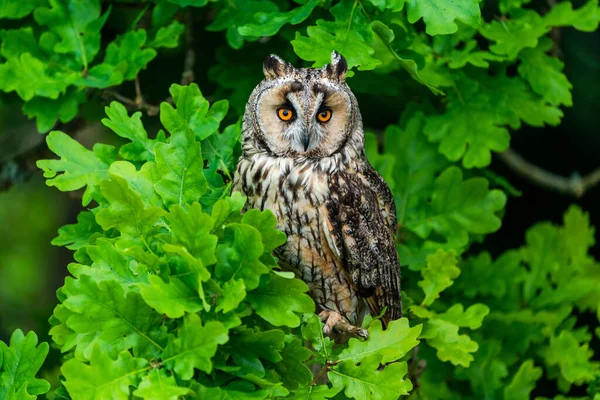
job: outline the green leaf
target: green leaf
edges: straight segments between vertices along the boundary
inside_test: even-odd
[[[24,53],[28,53],[37,59],[44,60],[46,59],[46,55],[39,47],[32,28],[26,26],[19,29],[10,29],[0,30],[0,37],[1,41],[0,48],[0,53],[5,59],[17,58]],[[5,4],[7,3],[11,3],[15,0],[4,0],[4,6],[0,6],[0,12],[10,9],[8,8],[13,4]],[[19,2],[19,5],[24,5],[23,2]]]
[[[330,387],[326,385],[309,385],[308,387],[304,387],[292,393],[291,396],[287,397],[288,399],[299,400],[324,400],[334,398],[343,388]]]
[[[534,91],[540,95],[546,101],[555,105],[573,106],[571,92],[572,85],[567,78],[562,72],[564,65],[559,59],[547,55],[546,53],[553,45],[551,40],[542,40],[539,46],[534,49],[525,49],[518,55],[521,62],[518,67],[519,74],[529,82]]]
[[[380,362],[386,364],[400,359],[410,352],[410,350],[419,344],[417,337],[420,335],[422,326],[410,327],[407,318],[401,318],[401,319],[390,322],[386,330],[382,330],[382,324],[380,320],[374,320],[368,328],[369,336],[365,342],[355,338],[351,338],[348,343],[348,347],[339,354],[337,361],[344,361],[349,359],[359,364],[364,358],[374,354],[380,355],[382,358]]]
[[[20,19],[30,14],[34,10],[45,2],[41,0],[27,0],[23,1],[13,0],[0,0],[0,19],[4,18],[13,19]]]
[[[564,330],[557,336],[550,337],[549,347],[543,351],[543,356],[549,366],[555,365],[559,367],[562,378],[568,382],[578,385],[591,381],[599,370],[598,364],[590,362],[593,352],[586,343],[580,346],[572,332]]]
[[[464,294],[466,297],[473,298],[477,295],[490,296],[500,299],[512,291],[510,287],[522,282],[525,276],[525,270],[521,263],[522,259],[521,254],[517,251],[512,250],[504,253],[493,262],[489,252],[484,252],[472,257],[461,263],[460,270],[460,279],[456,281],[453,290]]]
[[[155,48],[165,47],[163,48],[176,48],[179,44],[179,39],[181,35],[185,30],[185,26],[177,21],[172,21],[169,25],[161,27],[157,32],[154,39],[147,45]]]
[[[46,380],[40,379],[36,379],[35,377],[44,362],[49,350],[48,343],[40,343],[38,346],[38,338],[36,334],[31,331],[25,336],[21,330],[15,330],[11,336],[10,342],[8,346],[5,343],[0,341],[0,398],[10,399],[13,394],[15,399],[21,399],[28,395],[35,396],[46,393],[50,389],[50,385]]]
[[[84,91],[67,91],[67,93],[59,97],[55,100],[41,97],[34,97],[23,105],[23,112],[31,119],[35,117],[37,130],[41,133],[49,131],[53,128],[59,119],[62,123],[69,123],[77,114],[79,110],[79,105],[85,101]]]
[[[303,37],[300,33],[296,32],[295,39],[291,42],[294,48],[295,53],[303,59],[309,61],[314,61],[313,66],[318,67],[326,64],[330,61],[331,53],[334,49],[345,56],[349,69],[358,66],[358,70],[371,70],[382,62],[374,57],[375,50],[367,43],[373,41],[374,35],[366,17],[358,8],[356,2],[351,0],[343,0],[330,9],[336,21],[317,20],[316,26],[308,26],[307,31],[307,37]]]
[[[166,244],[162,247],[165,252],[179,255],[184,262],[177,267],[177,272],[183,276],[182,281],[184,281],[187,286],[193,289],[196,294],[187,293],[183,286],[178,284],[179,289],[172,292],[172,296],[175,298],[182,296],[189,299],[194,298],[197,294],[202,302],[204,310],[208,311],[210,307],[206,300],[202,283],[210,279],[210,275],[208,271],[201,260],[193,256],[185,247],[176,245]],[[168,289],[167,290],[172,291],[172,289]]]
[[[170,318],[179,318],[185,315],[186,312],[191,313],[197,312],[203,309],[203,303],[197,292],[195,292],[179,279],[172,277],[168,283],[163,281],[159,276],[149,276],[149,285],[144,285],[140,287],[141,294],[145,302],[161,314],[165,314]]]
[[[134,357],[127,351],[121,352],[116,360],[113,360],[97,346],[93,348],[89,366],[75,359],[69,360],[62,365],[61,371],[65,379],[64,384],[71,397],[84,400],[107,399],[124,400],[130,398],[130,386],[136,386],[140,375],[149,368],[146,360]]]
[[[209,102],[203,97],[197,84],[193,83],[187,86],[172,84],[169,90],[177,108],[175,109],[168,103],[162,102],[160,108],[160,120],[167,130],[181,142],[185,137],[190,143],[194,138],[201,141],[218,131],[219,124],[223,117],[222,108],[227,102],[217,102],[209,109]]]
[[[236,49],[240,49],[243,45],[246,38],[238,32],[238,27],[248,24],[254,24],[257,22],[255,18],[255,14],[266,15],[273,13],[278,13],[279,9],[277,5],[271,1],[249,0],[233,0],[226,3],[221,3],[222,7],[218,11],[213,22],[205,28],[210,31],[220,31],[227,30],[226,35],[227,41],[232,48]]]
[[[458,245],[467,245],[469,234],[483,234],[493,232],[500,228],[501,220],[495,213],[504,208],[506,200],[504,193],[497,189],[489,190],[487,180],[483,178],[473,178],[463,181],[462,171],[454,166],[446,169],[436,180],[431,202],[431,212],[425,220],[412,222],[409,227],[423,238],[428,237],[432,231],[442,235]]]
[[[500,0],[499,2],[499,6],[500,10],[503,14],[507,14],[509,11],[514,10],[521,8],[522,8],[522,6],[531,2],[531,0]]]
[[[565,1],[554,5],[548,13],[544,17],[544,21],[546,25],[558,27],[567,26],[572,26],[576,29],[587,32],[593,32],[597,30],[600,22],[600,8],[597,0],[589,0],[587,3],[576,10],[573,10],[571,1]]]
[[[147,271],[138,270],[136,274],[132,268],[132,263],[119,252],[112,242],[104,238],[98,238],[94,246],[88,245],[86,248],[87,253],[92,261],[92,268],[85,269],[81,272],[91,276],[98,282],[102,280],[113,280],[122,284],[126,290],[130,285],[134,284],[147,282],[148,278]]]
[[[460,304],[455,304],[442,314],[438,314],[437,318],[451,322],[461,327],[467,327],[472,330],[480,328],[485,317],[490,311],[489,307],[483,304],[478,303],[472,305],[463,311],[463,306]]]
[[[458,27],[455,21],[459,20],[472,27],[478,27],[481,22],[481,17],[478,0],[459,0],[453,1],[439,0],[435,0],[424,2],[417,0],[407,0],[406,5],[408,20],[412,24],[422,18],[426,26],[426,32],[430,35],[437,35],[450,34],[457,31]]]
[[[95,220],[95,216],[89,211],[79,212],[77,219],[77,223],[63,226],[58,231],[59,235],[50,242],[56,246],[64,246],[71,250],[76,250],[88,244],[90,238],[93,234],[102,232],[102,230]]]
[[[491,151],[503,151],[508,148],[510,136],[504,125],[509,125],[514,129],[521,127],[521,120],[533,126],[558,125],[563,114],[557,107],[548,105],[540,98],[528,90],[524,81],[518,78],[510,78],[503,76],[489,77],[487,73],[483,74],[478,72],[470,74],[469,78],[462,77],[455,82],[456,90],[448,93],[449,103],[445,114],[430,116],[424,129],[430,141],[440,142],[439,151],[452,161],[456,161],[462,158],[464,168],[483,167],[491,163]]]
[[[195,314],[188,314],[186,318],[177,338],[170,336],[168,345],[165,349],[163,356],[163,362],[169,370],[173,370],[184,380],[189,380],[193,377],[194,369],[198,369],[207,373],[211,372],[213,367],[211,360],[215,354],[218,346],[226,343],[229,339],[226,328],[220,322],[212,321],[207,323],[203,326],[199,316]]]
[[[136,168],[132,163],[125,161],[114,161],[109,168],[109,174],[114,177],[120,178],[126,181],[131,191],[140,197],[144,207],[148,207],[155,206],[161,208],[163,204],[161,197],[156,193],[154,185],[155,171],[153,163],[144,163],[138,172]],[[123,146],[121,150],[125,147]]]
[[[101,153],[103,149],[100,144],[95,145],[93,152],[88,150],[76,141],[60,131],[53,131],[48,135],[46,139],[49,149],[62,158],[59,160],[41,160],[37,161],[38,168],[44,169],[44,178],[52,178],[45,181],[48,186],[55,186],[62,191],[73,191],[81,188],[87,186],[82,198],[83,205],[87,205],[98,191],[100,182],[104,179],[108,178],[108,172],[109,164],[104,158]],[[57,175],[60,172],[64,173]]]
[[[223,296],[217,299],[217,306],[215,310],[216,312],[220,312],[227,313],[236,309],[239,305],[246,297],[246,292],[245,288],[244,281],[240,279],[231,279],[223,285]]]
[[[218,246],[216,251],[217,261],[215,268],[215,276],[224,281],[228,281],[235,278],[243,280],[245,286],[248,291],[253,290],[258,286],[261,275],[268,273],[269,269],[259,260],[264,251],[261,235],[256,229],[248,225],[235,223],[227,225],[225,229],[225,233],[224,242]]]
[[[542,368],[538,367],[534,367],[534,362],[530,358],[520,365],[518,370],[513,377],[512,381],[504,389],[504,400],[526,400],[530,399],[530,395],[536,385],[536,383],[542,376]]]
[[[521,50],[528,47],[533,48],[537,46],[539,38],[550,30],[536,11],[523,9],[513,14],[513,18],[506,20],[495,20],[481,27],[479,31],[486,38],[497,43],[490,45],[490,50],[497,54],[506,56],[511,60],[517,57]]]
[[[13,387],[9,388],[4,397],[3,400],[33,400],[37,399],[37,396],[33,396],[28,393],[27,390],[26,386],[23,386],[20,390],[16,391]]]
[[[393,56],[400,64],[411,76],[416,81],[426,86],[435,94],[443,94],[443,92],[437,89],[434,83],[427,80],[419,73],[416,61],[401,56],[398,52],[393,49],[391,44],[394,40],[394,32],[385,25],[379,21],[372,21],[371,26],[373,31],[381,40]]]
[[[127,63],[123,63],[118,67],[106,63],[101,63],[90,68],[87,74],[83,76],[76,82],[78,85],[85,86],[92,88],[102,89],[121,84],[124,81],[123,72],[127,67]]]
[[[561,239],[568,254],[575,263],[585,263],[590,262],[588,252],[596,243],[595,236],[595,228],[590,225],[590,218],[589,214],[584,212],[577,206],[571,205],[563,217],[563,227],[560,233]]]
[[[171,137],[168,143],[158,143],[155,147],[157,168],[161,177],[156,186],[156,190],[163,199],[166,205],[171,205],[176,204],[181,206],[198,200],[207,191],[207,183],[203,173],[203,162],[200,145],[192,139],[183,134],[179,134]]]
[[[257,314],[268,322],[275,326],[283,326],[296,327],[300,325],[301,319],[299,314],[314,312],[315,306],[310,297],[306,293],[309,287],[303,282],[296,279],[285,279],[273,273],[267,283],[262,285],[255,290],[248,293],[247,299]]]
[[[410,311],[414,313],[417,317],[427,319],[420,338],[426,339],[428,344],[436,349],[437,357],[442,361],[449,361],[455,365],[460,365],[467,368],[474,359],[472,353],[476,352],[479,348],[478,344],[465,334],[459,334],[459,327],[468,327],[471,329],[476,329],[480,327],[484,318],[489,312],[489,308],[482,304],[476,304],[470,307],[465,311],[461,304],[456,304],[442,314],[437,314],[419,306],[411,306]]]
[[[116,228],[124,235],[128,235],[134,238],[139,238],[145,236],[152,230],[158,221],[165,213],[164,209],[153,206],[145,207],[139,194],[131,189],[128,185],[127,181],[117,176],[113,175],[110,180],[106,180],[101,183],[101,191],[103,195],[109,203],[109,207],[104,208],[97,213],[96,220],[101,227],[105,230],[112,228]]]
[[[34,13],[35,19],[40,25],[45,25],[61,39],[53,47],[53,51],[60,54],[73,54],[82,68],[86,70],[100,48],[100,31],[109,13],[105,13],[101,18],[100,11],[100,2],[96,0],[85,0],[81,1],[69,0],[64,3],[58,0],[50,0],[50,7],[41,7],[36,9]]]
[[[238,27],[238,33],[243,36],[257,37],[268,36],[273,36],[280,30],[282,26],[288,23],[293,25],[297,25],[307,19],[319,2],[318,0],[308,0],[301,6],[287,12],[277,12],[273,13],[265,12],[258,12],[254,14],[254,23],[247,23]]]
[[[205,175],[212,187],[218,187],[223,185],[223,180],[219,172],[221,172],[227,177],[229,181],[233,181],[233,173],[235,169],[234,149],[239,139],[240,135],[241,123],[228,126],[221,134],[217,133],[213,134],[201,142],[202,146],[202,155],[204,159],[208,161],[209,170],[205,170]]]
[[[0,65],[0,89],[6,92],[16,91],[21,98],[26,101],[30,100],[35,96],[40,96],[52,99],[57,99],[60,95],[65,93],[68,86],[73,83],[75,79],[75,75],[69,72],[55,73],[49,72],[47,64],[28,53],[22,53],[20,56],[8,59],[6,63]],[[33,114],[35,107],[30,106],[29,112]]]
[[[65,282],[65,289],[68,296],[63,302],[64,307],[72,312],[65,321],[66,325],[76,333],[78,339],[76,344],[84,352],[83,357],[90,357],[89,351],[93,351],[93,344],[88,341],[91,334],[94,342],[101,341],[102,353],[110,353],[114,356],[116,352],[132,347],[137,352],[141,347],[152,346],[157,349],[162,349],[162,345],[156,342],[151,331],[161,322],[161,316],[148,307],[139,294],[131,291],[125,292],[122,286],[114,281],[101,281],[97,285],[89,275],[82,275],[77,279],[67,278]]]
[[[129,139],[132,143],[122,146],[119,151],[120,155],[127,159],[135,161],[154,161],[154,148],[155,142],[147,137],[148,135],[141,121],[141,112],[136,112],[129,118],[126,108],[118,102],[111,102],[110,106],[104,108],[108,118],[101,119],[103,124],[114,131],[118,135],[124,138]]]
[[[174,376],[168,376],[164,369],[152,369],[149,374],[144,377],[133,394],[147,400],[177,400],[181,397],[191,393],[191,389],[189,388],[178,386]]]
[[[251,329],[244,328],[237,331],[231,337],[229,345],[232,347],[231,351],[231,355],[235,363],[243,374],[252,374],[261,377],[265,377],[265,367],[260,359],[273,363],[277,363],[283,360],[280,351],[285,347],[285,335],[283,331],[279,330],[258,331]]]
[[[476,40],[469,40],[465,42],[464,47],[459,50],[452,49],[443,59],[447,62],[449,67],[453,69],[457,69],[465,67],[468,64],[482,68],[487,68],[490,66],[489,61],[503,61],[504,57],[495,55],[487,51],[472,51],[479,48],[478,44]]]
[[[404,8],[405,0],[368,0],[381,11],[386,11],[384,10],[389,9],[392,11],[397,12],[395,11],[400,11]]]
[[[270,252],[282,245],[286,243],[286,235],[282,232],[276,229],[277,221],[273,213],[269,210],[262,211],[255,209],[251,209],[245,213],[241,221],[242,224],[246,224],[251,226],[258,230],[261,235],[264,248],[264,252]]]
[[[435,254],[427,256],[427,266],[420,271],[424,279],[418,282],[418,286],[422,288],[425,294],[425,297],[421,305],[429,306],[438,298],[441,292],[452,285],[454,280],[459,276],[460,270],[457,266],[458,261],[456,257],[456,253],[452,250],[447,252],[439,249]]]
[[[364,358],[358,367],[352,360],[347,360],[338,364],[328,372],[328,376],[332,383],[334,388],[344,388],[344,394],[350,398],[357,399],[368,399],[379,400],[397,398],[403,395],[407,395],[412,388],[412,384],[410,380],[401,378],[407,374],[407,364],[404,362],[387,365],[383,370],[378,370],[381,360],[381,355],[374,354]]]
[[[275,365],[275,370],[281,375],[283,383],[286,388],[294,389],[300,386],[305,386],[310,385],[313,379],[313,375],[311,371],[304,363],[312,355],[312,351],[304,346],[301,338],[287,334],[285,347],[281,353],[282,360]]]
[[[508,374],[507,364],[503,360],[503,351],[502,344],[499,340],[489,338],[481,341],[478,351],[474,354],[475,358],[471,365],[467,369],[457,368],[457,378],[463,380],[470,380],[474,394],[479,398],[490,398],[494,397],[499,389],[505,386],[504,379]]]
[[[200,263],[198,270],[203,281],[206,281],[210,276],[206,270],[207,266],[216,263],[215,251],[217,244],[217,237],[211,233],[216,228],[221,228],[215,222],[211,216],[203,212],[199,203],[193,203],[186,209],[180,206],[173,206],[165,217],[169,223],[171,228],[171,234],[169,241],[174,245],[179,244],[183,246],[188,254],[194,258],[196,263]],[[174,253],[179,251],[173,248]]]
[[[214,223],[215,230],[221,227],[227,222],[236,222],[241,220],[240,214],[246,202],[246,197],[239,192],[233,192],[230,197],[227,197],[216,202],[212,209],[212,216]]]
[[[301,328],[303,339],[310,342],[315,352],[317,352],[314,362],[316,363],[325,364],[333,357],[333,342],[330,337],[325,336],[323,332],[323,325],[319,317],[313,314],[306,314],[304,317],[304,323]]]
[[[111,66],[119,72],[124,80],[133,80],[141,70],[145,68],[150,61],[156,57],[157,53],[154,49],[147,47],[146,42],[147,36],[145,30],[141,29],[134,31],[129,31],[108,45],[105,58],[103,63]],[[118,82],[111,85],[122,83]]]
[[[490,96],[483,93],[477,82],[469,80],[461,80],[456,84],[460,93],[460,98],[450,102],[444,115],[430,117],[425,126],[425,132],[431,141],[440,143],[439,151],[451,161],[456,161],[463,157],[463,166],[467,168],[488,166],[491,161],[491,151],[503,151],[508,148],[510,136],[506,129],[497,126],[495,122],[496,118],[492,111],[486,109],[491,102]],[[450,95],[451,100],[454,95]]]

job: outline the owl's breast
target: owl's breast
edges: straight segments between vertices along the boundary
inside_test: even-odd
[[[335,256],[329,248],[323,229],[326,224],[326,204],[330,196],[329,184],[330,176],[325,172],[309,162],[299,162],[292,159],[264,157],[256,157],[252,160],[240,159],[233,189],[244,193],[248,198],[246,208],[257,208],[263,210],[271,210],[277,218],[278,228],[285,233],[288,239],[285,245],[276,250],[282,264],[299,273],[306,282],[312,280],[317,272],[310,269],[316,265],[322,266],[336,264]]]
[[[342,268],[342,261],[327,233],[332,228],[327,216],[327,205],[331,198],[330,184],[331,176],[329,169],[309,161],[300,162],[284,158],[256,157],[252,159],[243,159],[239,161],[233,190],[243,192],[248,198],[246,208],[270,209],[277,218],[278,228],[286,234],[287,242],[275,251],[281,265],[294,272],[309,285],[311,295],[322,309],[342,311],[351,321],[356,320],[357,297]]]
[[[280,228],[284,230],[290,219],[300,217],[304,220],[312,220],[315,216],[316,208],[323,204],[329,196],[329,178],[328,174],[320,170],[308,161],[299,162],[290,158],[257,155],[251,159],[239,159],[233,190],[242,192],[248,197],[247,208],[269,209],[274,212],[280,224]]]

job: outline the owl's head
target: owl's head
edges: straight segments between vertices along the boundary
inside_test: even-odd
[[[330,63],[321,68],[296,68],[274,54],[266,57],[263,67],[265,78],[254,90],[247,105],[244,121],[243,138],[245,152],[267,152],[277,156],[306,157],[315,158],[329,156],[339,151],[350,141],[358,141],[362,144],[362,129],[357,101],[345,81],[347,66],[346,59],[334,50]]]

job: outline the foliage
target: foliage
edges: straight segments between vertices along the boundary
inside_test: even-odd
[[[38,345],[38,340],[37,336],[34,332],[30,332],[25,336],[21,330],[16,330],[13,334],[10,340],[10,346],[0,341],[0,398],[5,399],[35,399],[37,395],[45,393],[51,388],[47,381],[35,378],[49,350],[48,343],[42,343]]]
[[[58,158],[37,161],[50,187],[80,194],[83,208],[75,223],[61,228],[53,243],[76,252],[50,322],[52,340],[63,356],[57,398],[194,398],[393,399],[407,395],[416,399],[528,399],[543,385],[558,399],[583,391],[598,398],[599,364],[591,348],[595,334],[587,316],[600,313],[600,264],[588,253],[595,242],[588,214],[574,206],[568,209],[561,225],[543,221],[527,230],[523,246],[495,256],[471,246],[500,229],[512,187],[489,169],[493,153],[508,149],[512,132],[524,127],[558,126],[565,107],[573,106],[572,85],[565,74],[555,39],[558,28],[594,32],[600,22],[598,0],[589,0],[576,7],[570,1],[550,2],[550,8],[526,1],[431,0],[272,0],[158,0],[150,2],[102,2],[98,0],[0,0],[0,103],[17,104],[45,136],[47,146]],[[260,66],[265,54],[276,53],[299,66],[323,66],[334,49],[346,56],[349,69],[347,82],[360,99],[364,117],[368,158],[389,184],[396,202],[405,317],[384,328],[374,315],[364,321],[371,338],[338,343],[325,336],[305,284],[280,270],[272,251],[286,240],[270,211],[251,210],[242,215],[245,198],[229,191],[239,153],[240,117],[252,88],[261,79]],[[0,398],[30,398],[47,392],[48,385],[34,378],[48,349],[33,335],[16,331],[9,347],[0,344]],[[167,99],[165,85],[144,80],[144,70],[162,60],[171,65],[174,53],[183,59],[183,73],[177,68],[160,69],[164,80],[190,82],[194,59],[211,65],[200,86],[215,89],[205,97],[196,84],[171,85]],[[107,129],[105,144],[71,138],[73,126],[100,121]],[[143,120],[141,109],[160,121]],[[162,103],[153,106],[154,86]],[[381,116],[393,104],[392,119]]]

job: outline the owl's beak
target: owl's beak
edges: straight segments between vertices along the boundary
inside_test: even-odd
[[[308,131],[309,130],[306,130],[301,138],[305,153],[308,149],[310,144],[310,135]]]

